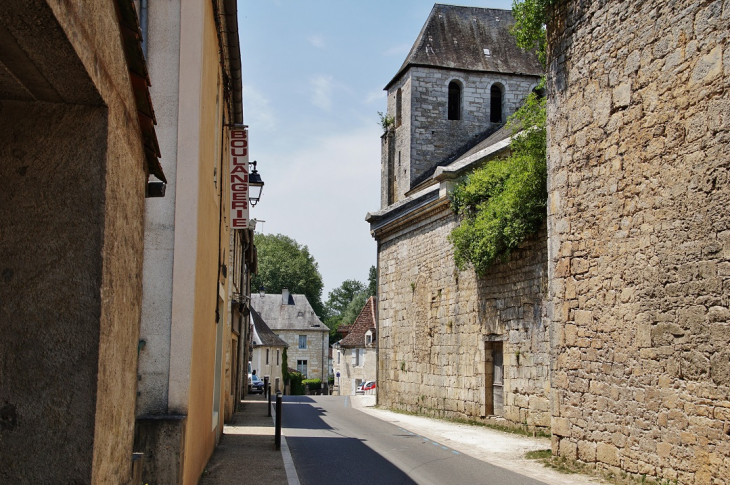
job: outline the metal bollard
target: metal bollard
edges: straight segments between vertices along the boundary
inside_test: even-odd
[[[280,392],[280,386],[279,388],[280,383],[280,379],[281,378],[277,377],[275,379],[275,384],[274,388],[275,392]]]
[[[272,399],[271,386],[269,383],[268,394],[268,412],[267,416],[270,417],[271,417],[271,411]]]
[[[276,407],[275,430],[275,449],[280,451],[281,443],[281,424],[282,416],[281,412],[282,404],[282,394],[279,392],[277,392],[276,397]]]
[[[267,393],[269,389],[269,376],[265,376],[264,379],[264,393]]]

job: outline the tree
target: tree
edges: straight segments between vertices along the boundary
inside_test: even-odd
[[[327,301],[325,304],[325,313],[327,317],[338,316],[342,314],[355,296],[366,289],[364,284],[356,280],[346,280],[337,288],[336,288],[329,293]]]
[[[255,234],[255,241],[258,257],[258,273],[252,278],[252,291],[256,291],[262,286],[267,293],[280,293],[283,288],[288,288],[291,293],[304,294],[317,315],[324,316],[324,310],[321,300],[323,285],[322,278],[316,262],[306,246],[299,245],[294,239],[280,234],[274,235]]]
[[[377,271],[374,265],[369,268],[368,285],[368,292],[369,296],[377,296]]]
[[[544,67],[546,64],[546,34],[547,10],[550,5],[554,4],[556,0],[513,0],[512,12],[515,19],[515,23],[511,29],[511,33],[515,38],[519,47],[526,50],[535,49],[538,58]]]

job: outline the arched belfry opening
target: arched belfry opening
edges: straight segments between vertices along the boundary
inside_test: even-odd
[[[490,122],[495,123],[503,123],[503,87],[499,84],[493,84],[491,88],[490,97],[491,100],[490,105]]]
[[[451,81],[448,86],[448,120],[461,120],[462,90],[461,84],[456,81]]]

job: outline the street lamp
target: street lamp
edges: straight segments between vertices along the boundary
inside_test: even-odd
[[[261,177],[256,168],[257,164],[257,161],[254,161],[249,164],[253,165],[253,169],[249,176],[249,199],[251,206],[255,206],[260,199],[264,183]]]
[[[265,294],[265,289],[263,285],[262,284],[259,288],[259,291],[260,297],[264,297],[266,293]]]

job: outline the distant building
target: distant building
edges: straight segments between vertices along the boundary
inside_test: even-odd
[[[354,395],[358,387],[364,382],[376,380],[378,352],[377,342],[376,297],[370,297],[353,324],[346,327],[340,327],[340,332],[344,330],[347,334],[338,342],[333,345],[333,368],[335,375],[340,374],[339,378],[335,377],[336,393],[340,395]]]
[[[492,419],[512,426],[550,427],[549,385],[550,355],[547,307],[547,244],[544,230],[512,253],[508,261],[496,264],[481,278],[472,270],[459,271],[455,264],[453,248],[447,237],[459,221],[450,207],[449,193],[458,179],[491,160],[509,154],[511,134],[503,125],[537,85],[543,71],[535,55],[519,49],[508,29],[515,23],[511,11],[436,4],[402,67],[388,84],[388,114],[395,120],[382,137],[381,209],[367,215],[373,237],[378,241],[378,403],[389,407],[446,417]]]
[[[314,312],[305,295],[292,294],[285,288],[281,294],[252,295],[251,300],[251,306],[261,317],[275,334],[288,344],[287,353],[288,367],[296,370],[309,379],[321,379],[326,382],[327,362],[327,353],[329,337],[329,329]]]
[[[282,367],[283,353],[284,349],[288,347],[288,344],[274,333],[268,326],[258,313],[253,308],[250,310],[252,323],[254,324],[252,342],[253,349],[251,362],[252,368],[262,380],[265,376],[270,376],[270,382],[273,384],[276,378],[282,379]]]

